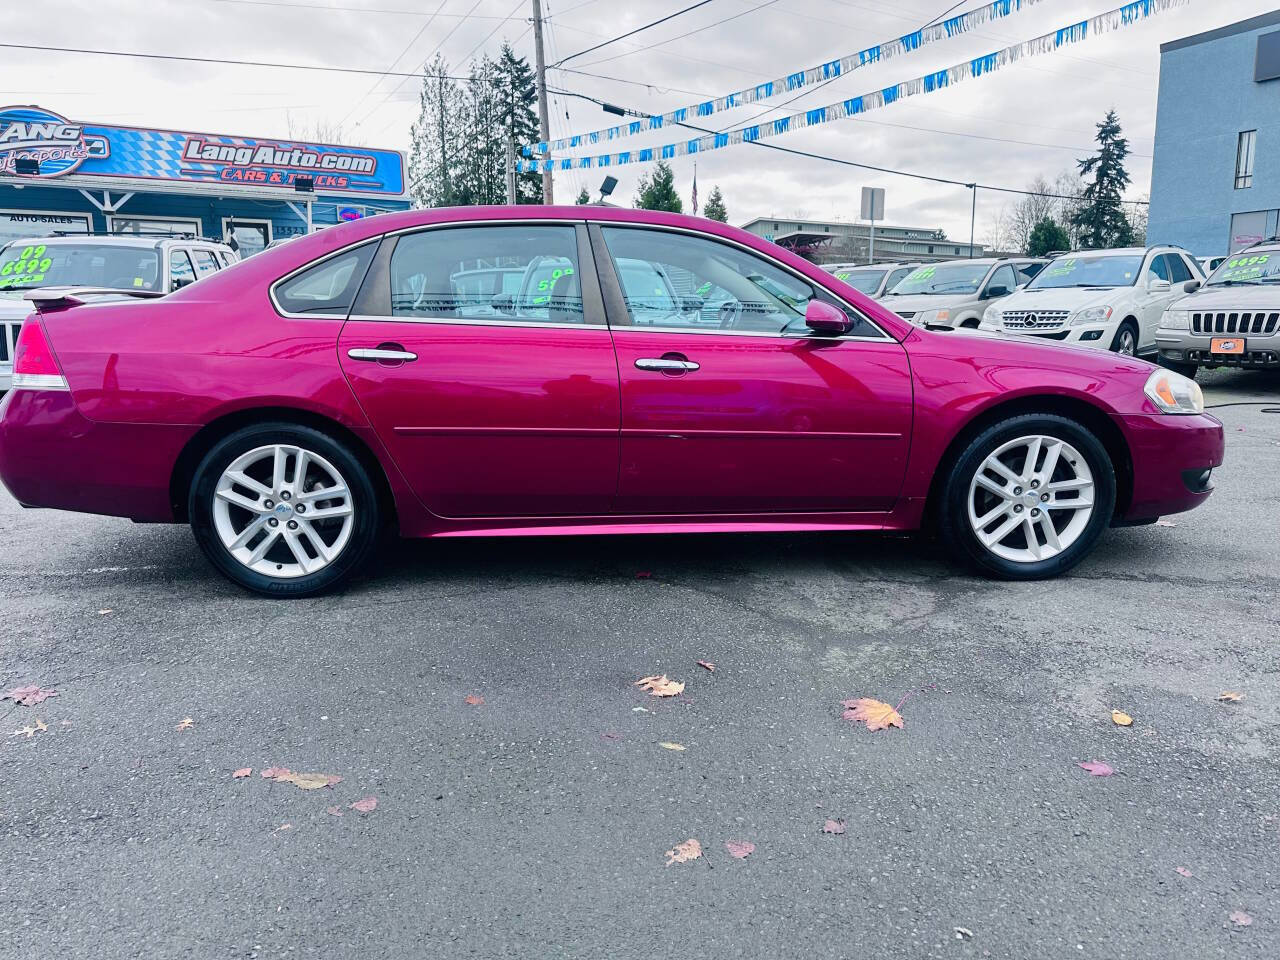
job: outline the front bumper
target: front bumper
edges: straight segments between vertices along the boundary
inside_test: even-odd
[[[1110,349],[1119,323],[1110,321],[1086,323],[1074,326],[1065,326],[1060,328],[1031,330],[1024,328],[1009,328],[1002,326],[985,325],[981,328],[1009,335],[1023,336],[1031,339],[1096,347]]]
[[[1224,458],[1225,438],[1221,421],[1208,414],[1189,416],[1140,414],[1136,415],[1118,415],[1114,418],[1128,441],[1133,466],[1132,495],[1128,507],[1121,511],[1120,519],[1127,523],[1136,523],[1192,509],[1204,502],[1213,492],[1212,482],[1203,472],[1220,467]]]
[[[1161,328],[1156,332],[1156,343],[1160,358],[1170,361],[1197,365],[1211,368],[1221,366],[1257,369],[1280,369],[1280,334],[1269,335],[1225,334],[1203,335],[1186,331]],[[1216,354],[1211,351],[1212,339],[1237,339],[1245,341],[1245,352],[1238,354]]]
[[[18,501],[27,507],[44,507],[133,518],[143,522],[171,522],[174,518],[168,487],[178,455],[198,427],[149,424],[100,423],[81,416],[69,391],[9,391],[0,402],[0,480]]]

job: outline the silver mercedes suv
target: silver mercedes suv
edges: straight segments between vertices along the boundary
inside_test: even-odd
[[[1223,366],[1262,369],[1280,369],[1280,238],[1273,238],[1254,245],[1227,258],[1200,287],[1189,282],[1190,294],[1172,302],[1162,316],[1156,336],[1160,365],[1193,378],[1199,367],[1212,368]]]

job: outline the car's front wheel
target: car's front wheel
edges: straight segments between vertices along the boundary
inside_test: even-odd
[[[367,557],[376,540],[380,525],[378,499],[365,467],[347,447],[321,431],[288,423],[266,423],[243,428],[215,444],[196,469],[190,493],[189,514],[196,541],[215,566],[231,580],[253,591],[276,597],[304,597],[327,591],[352,574]]]
[[[944,479],[940,505],[942,534],[955,553],[988,574],[1007,579],[1030,580],[1056,576],[1077,565],[1092,549],[1111,520],[1117,488],[1112,462],[1103,444],[1081,424],[1059,415],[1035,414],[1012,417],[987,427],[960,452]]]

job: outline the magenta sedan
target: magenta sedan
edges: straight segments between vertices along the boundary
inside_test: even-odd
[[[1145,523],[1204,502],[1224,449],[1223,432],[1192,380],[1127,357],[1031,340],[935,333],[913,327],[813,265],[739,229],[683,216],[607,208],[504,207],[417,211],[356,221],[283,245],[159,300],[101,303],[69,290],[31,290],[40,312],[24,324],[16,350],[14,387],[0,407],[0,479],[23,505],[117,515],[143,522],[186,522],[217,569],[249,589],[276,596],[310,596],[333,586],[362,566],[385,529],[406,537],[508,536],[621,533],[938,530],[959,558],[998,578],[1027,579],[1056,575],[1082,560],[1107,526]]]

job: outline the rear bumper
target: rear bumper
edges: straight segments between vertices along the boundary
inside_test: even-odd
[[[82,417],[68,391],[10,391],[0,403],[0,480],[19,502],[28,507],[44,507],[125,517],[144,522],[171,522],[174,518],[168,491],[171,473],[180,451],[198,427],[148,424],[99,423]]]
[[[1119,517],[1125,523],[1139,522],[1192,509],[1204,502],[1212,494],[1212,483],[1202,476],[1203,472],[1219,467],[1223,463],[1225,440],[1221,422],[1208,414],[1193,416],[1153,415],[1126,415],[1114,417],[1128,441],[1133,464],[1133,492],[1130,504]]]

